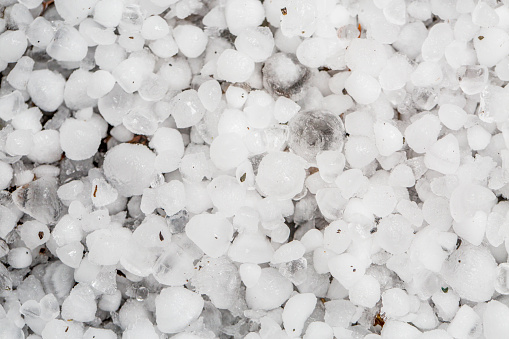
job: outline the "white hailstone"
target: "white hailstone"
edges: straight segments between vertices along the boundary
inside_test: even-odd
[[[334,335],[334,334],[333,330],[331,326],[324,322],[314,321],[309,324],[306,330],[306,332],[303,338],[304,339],[316,339],[318,338],[323,339],[333,339]]]
[[[356,283],[361,279],[365,272],[365,266],[360,259],[349,253],[344,253],[339,255],[331,257],[328,261],[328,266],[332,276],[338,280],[344,287],[348,289]]]
[[[221,54],[217,60],[217,70],[216,68],[217,75],[220,79],[225,80],[229,82],[244,82],[248,80],[254,72],[255,68],[255,64],[253,60],[247,55],[241,52],[231,49],[225,49]]]
[[[42,331],[41,334],[43,338],[51,339],[64,338],[66,339],[71,338],[78,338],[83,337],[83,326],[81,323],[72,321],[66,321],[58,319],[51,319],[46,325]]]
[[[284,35],[288,37],[300,36],[309,38],[315,32],[317,25],[317,7],[313,1],[303,0],[305,1],[292,1],[285,4],[286,14],[282,15],[280,14],[278,18],[281,26],[281,30]]]
[[[42,110],[50,112],[54,111],[61,105],[64,100],[64,89],[66,82],[62,75],[46,69],[33,71],[31,74],[27,86],[27,91],[35,105],[36,105]]]
[[[227,170],[235,168],[247,159],[249,153],[240,135],[231,133],[218,135],[213,141],[210,148],[210,158],[216,167],[222,170]]]
[[[478,36],[474,37],[473,41],[479,64],[483,65],[487,67],[491,67],[495,65],[505,57],[506,57],[509,52],[509,35],[503,29],[496,27],[491,27],[489,28],[483,28],[478,32]]]
[[[156,40],[162,38],[170,33],[170,30],[168,24],[165,19],[158,15],[150,16],[144,20],[141,30],[141,34],[144,39],[151,40]]]
[[[276,100],[273,113],[276,120],[281,123],[285,123],[289,121],[292,117],[296,115],[301,108],[299,105],[292,100],[288,98],[281,96]]]
[[[323,239],[323,246],[324,248],[332,251],[333,253],[340,254],[344,252],[350,246],[352,239],[351,233],[348,230],[348,225],[342,220],[337,220],[328,225],[325,229],[321,238]],[[300,240],[303,241],[304,238]]]
[[[115,84],[115,79],[110,72],[103,70],[98,70],[92,74],[87,86],[87,95],[94,99],[98,99],[108,94],[113,88]]]
[[[387,90],[396,90],[400,89],[404,87],[409,76],[411,72],[412,68],[407,57],[403,55],[399,54],[395,54],[389,59],[383,69],[381,70],[378,78],[382,89]]]
[[[489,144],[491,140],[492,135],[485,129],[481,125],[477,125],[470,127],[467,131],[467,138],[469,146],[472,150],[477,151],[485,149]]]
[[[439,109],[438,116],[443,125],[452,130],[457,130],[461,128],[467,121],[467,113],[460,107],[456,105],[452,104],[442,104]]]
[[[161,58],[169,58],[177,54],[179,50],[177,44],[172,36],[169,34],[159,39],[153,40],[149,42],[149,47],[152,52],[157,56]]]
[[[300,294],[296,294],[287,301],[283,310],[282,317],[284,327],[286,332],[289,336],[296,337],[300,336],[304,327],[305,322],[314,310],[317,301],[316,296],[312,293],[304,293]]]
[[[91,321],[95,318],[95,314],[97,310],[97,306],[95,300],[95,295],[92,287],[87,284],[82,284],[80,283],[74,287],[68,297],[63,301],[61,315],[63,319],[83,322],[87,322]]]
[[[84,250],[84,246],[79,242],[74,242],[65,245],[56,249],[56,253],[59,259],[66,265],[73,268],[78,268],[81,262],[83,255]]]
[[[162,185],[157,188],[156,199],[159,207],[163,208],[167,215],[174,215],[185,207],[186,199],[185,190],[184,186],[182,182],[177,180],[173,180],[169,182]]]
[[[30,266],[32,262],[32,254],[30,250],[28,248],[24,247],[17,247],[15,248],[10,250],[8,254],[7,261],[8,263],[12,268],[19,269],[25,268]]]
[[[246,301],[249,308],[257,310],[272,310],[282,305],[290,297],[293,290],[293,284],[286,278],[281,275],[275,268],[268,267],[261,270],[261,274],[256,285],[246,288]]]
[[[378,281],[373,276],[369,275],[365,275],[349,289],[349,299],[353,304],[358,305],[364,307],[370,308],[374,307],[380,298],[380,285]]]
[[[29,249],[33,250],[35,248],[45,243],[49,240],[50,234],[48,227],[44,224],[40,222],[35,220],[31,220],[24,223],[20,228],[20,233],[21,239]]]
[[[360,136],[350,136],[347,140],[345,146],[345,156],[347,160],[351,167],[356,168],[361,168],[367,165],[373,161],[376,157],[378,155],[378,151],[374,141],[368,137]]]
[[[385,291],[382,295],[382,311],[390,318],[398,318],[406,315],[410,310],[410,299],[407,293],[403,290],[399,288],[392,288]]]
[[[39,108],[35,107],[29,109],[18,114],[11,119],[12,126],[16,129],[20,129],[29,130],[36,133],[42,130],[42,126],[40,121],[42,117],[42,113]]]
[[[448,334],[449,334],[455,338],[463,338],[467,337],[472,334],[480,336],[483,334],[480,331],[482,323],[482,320],[475,310],[465,304],[460,307],[454,318],[450,323],[447,329]]]
[[[24,30],[16,30],[14,31],[8,30],[0,34],[0,60],[8,63],[17,62],[24,54],[28,44],[26,36]]]
[[[145,76],[152,71],[152,68],[149,61],[144,58],[140,57],[132,57],[122,61],[113,69],[112,75],[125,92],[132,93],[140,89],[142,83]]]
[[[118,26],[122,18],[122,12],[124,6],[122,0],[100,0],[95,4],[93,17],[96,22],[105,27],[114,27]]]
[[[42,17],[38,17],[28,26],[26,33],[28,40],[31,44],[37,47],[42,49],[46,48],[53,38],[55,33],[53,27],[49,21]]]
[[[102,69],[110,72],[114,70],[116,66],[126,59],[126,51],[118,44],[112,44],[110,45],[101,45],[97,46],[94,55],[94,59],[97,65]]]
[[[403,145],[403,136],[397,127],[387,122],[377,121],[374,125],[375,142],[379,152],[383,156],[389,156],[395,152],[401,149]]]
[[[305,252],[305,247],[299,240],[295,240],[283,245],[276,250],[274,254],[273,258],[271,262],[274,264],[278,264],[282,263],[289,262],[299,259],[303,256]]]
[[[224,14],[229,30],[232,34],[237,35],[245,28],[250,27],[256,27],[262,24],[265,17],[265,12],[262,3],[257,0],[228,0],[224,9]]]
[[[389,179],[389,183],[391,186],[404,187],[410,187],[414,186],[416,181],[415,176],[411,167],[405,164],[399,164],[393,168],[390,174]]]
[[[154,178],[155,172],[154,164],[156,155],[145,146],[133,144],[121,144],[112,148],[106,153],[103,166],[104,173],[106,178],[110,182],[120,195],[128,197],[134,195],[138,195],[142,194],[144,189],[150,186]]]
[[[486,301],[490,299],[494,291],[494,284],[496,276],[496,263],[491,253],[484,247],[479,247],[471,245],[467,243],[463,243],[445,262],[442,268],[441,274],[445,280],[461,298],[476,302]]]
[[[262,270],[260,266],[258,264],[248,263],[244,263],[240,265],[239,269],[239,273],[243,283],[248,288],[252,287],[256,285],[261,275]]]
[[[97,207],[102,207],[110,204],[116,201],[118,196],[117,190],[115,189],[102,178],[96,178],[92,180],[92,190],[91,195],[92,203]]]
[[[217,131],[219,135],[227,134],[232,133],[237,134],[243,136],[247,136],[249,132],[249,126],[246,115],[245,113],[237,109],[230,109],[226,108],[222,113],[217,124]]]
[[[327,40],[323,38],[317,37],[305,39],[299,45],[295,53],[300,63],[307,67],[316,68],[324,65],[327,61],[328,53],[328,49]]]
[[[405,139],[409,147],[413,149],[416,153],[425,153],[430,146],[436,142],[441,129],[440,120],[435,116],[430,114],[426,114],[408,126],[405,131]]]
[[[175,120],[177,128],[185,128],[190,127],[195,125],[202,119],[205,114],[206,110],[201,102],[197,90],[187,90],[180,93],[173,98],[170,104],[172,115]]]
[[[454,174],[460,165],[460,152],[457,138],[453,134],[449,134],[436,142],[427,149],[424,159],[425,164],[427,168],[431,169],[444,174]]]
[[[454,35],[449,23],[442,22],[434,26],[430,29],[427,37],[422,44],[421,50],[422,56],[425,61],[439,61],[443,56],[446,48],[454,39]]]
[[[86,238],[87,247],[89,251],[88,258],[92,263],[99,265],[116,265],[120,259],[129,249],[128,244],[131,237],[131,232],[125,228],[114,228],[112,229],[103,229],[97,230],[89,234]]]
[[[375,102],[378,98],[381,92],[381,87],[377,80],[373,77],[361,71],[353,71],[348,78],[345,83],[345,88],[348,93],[357,103],[366,105]]]
[[[241,31],[237,36],[235,42],[235,46],[237,50],[246,54],[255,62],[262,62],[268,59],[271,55],[273,51],[275,43],[271,30],[267,27],[248,27]]]
[[[447,294],[440,290],[434,293],[431,298],[437,310],[437,315],[445,321],[451,321],[454,317],[460,307],[459,306],[460,297],[452,290],[447,290]]]
[[[199,27],[192,25],[177,25],[173,30],[173,36],[178,47],[180,52],[184,55],[189,58],[195,58],[201,55],[205,50],[208,42],[208,38],[206,34]]]
[[[72,160],[83,160],[92,157],[97,151],[101,142],[101,136],[100,132],[97,128],[97,126],[90,121],[83,121],[71,118],[65,120],[60,129],[60,144],[67,157]]]
[[[89,327],[85,332],[83,338],[84,339],[116,339],[117,335],[112,330],[108,329],[103,329],[91,327]]]
[[[236,178],[226,175],[222,175],[215,178],[208,184],[207,189],[212,202],[219,212],[223,213],[225,216],[230,217],[237,213],[238,210],[245,204],[246,194],[246,188],[240,185]]]
[[[502,337],[507,333],[509,333],[509,323],[505,320],[509,315],[509,308],[504,304],[495,300],[493,300],[488,303],[483,315],[483,329],[484,335],[486,339],[494,339]]]
[[[391,320],[387,320],[385,323],[381,333],[381,338],[392,338],[396,339],[409,338],[420,338],[421,332],[420,330],[406,322],[402,321]]]
[[[233,236],[233,226],[222,214],[199,214],[191,218],[187,224],[185,230],[187,236],[206,254],[214,258],[218,258],[227,252]]]
[[[26,155],[30,153],[33,146],[33,141],[32,132],[28,130],[15,130],[8,135],[6,139],[4,148],[6,152],[13,156],[20,155]]]
[[[391,186],[379,185],[375,185],[377,186],[370,187],[366,193],[363,198],[363,202],[366,207],[370,210],[370,212],[379,217],[385,217],[392,213],[397,204],[397,199],[394,191]]]
[[[29,154],[28,153],[28,158],[35,162],[40,163],[51,163],[56,161],[61,158],[62,150],[60,144],[60,136],[58,131],[54,130],[43,130],[38,132],[33,135],[33,146]]]
[[[256,183],[260,189],[266,196],[278,199],[290,199],[302,191],[306,175],[304,167],[305,161],[292,153],[284,152],[271,152],[264,156],[259,165],[258,169],[258,173],[256,177]]]
[[[230,85],[226,91],[225,96],[227,102],[230,107],[234,108],[241,109],[247,100],[248,96],[248,94],[246,90],[240,87]]]
[[[68,25],[64,25],[56,31],[52,40],[45,49],[48,55],[58,61],[75,62],[81,61],[86,57],[88,50],[88,44],[81,34],[73,27]]]
[[[413,230],[409,221],[400,215],[398,214],[392,214],[380,220],[376,237],[377,242],[383,249],[392,254],[401,254],[408,250],[414,237]]]
[[[13,177],[13,170],[10,164],[8,164],[2,161],[0,161],[0,190],[4,190],[9,187],[11,181]]]
[[[336,151],[331,151],[327,150],[319,153],[316,157],[317,165],[319,169],[319,173],[321,177],[324,181],[329,183],[333,183],[338,176],[343,170],[345,166],[346,159],[342,152]]]
[[[259,264],[269,262],[272,258],[274,250],[270,242],[266,236],[256,231],[255,232],[245,231],[237,236],[228,251],[228,256],[234,261],[242,263],[252,263]]]
[[[183,287],[169,287],[162,290],[160,294],[155,299],[155,309],[157,326],[160,331],[164,333],[177,333],[183,331],[185,328],[199,317],[204,307],[204,300],[200,295],[189,290]]]
[[[57,193],[58,197],[62,200],[76,200],[79,194],[83,192],[84,186],[83,182],[80,180],[73,180],[63,185],[58,188]]]
[[[214,111],[219,105],[221,101],[222,96],[222,92],[220,84],[214,79],[203,82],[200,86],[198,90],[198,95],[201,102],[204,107],[209,111]]]
[[[22,56],[17,62],[15,66],[11,71],[6,78],[10,85],[15,88],[19,90],[25,90],[32,71],[35,63],[33,59],[27,56]]]
[[[425,61],[420,63],[410,76],[412,82],[415,86],[424,87],[429,87],[439,85],[443,79],[443,75],[440,64],[435,62]]]
[[[372,39],[363,39],[357,38],[352,40],[346,51],[345,56],[347,66],[353,71],[360,71],[374,77],[377,77],[385,66],[388,59],[384,45]]]

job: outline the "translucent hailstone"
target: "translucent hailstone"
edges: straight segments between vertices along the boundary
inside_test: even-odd
[[[267,27],[257,27],[255,28],[247,28],[241,31],[238,35],[235,41],[235,46],[237,50],[244,53],[250,57],[256,62],[262,62],[268,59],[271,55],[275,45],[273,36],[271,30]]]
[[[293,291],[292,284],[288,279],[284,277],[274,268],[269,267],[261,269],[261,273],[256,285],[246,288],[246,300],[247,304],[251,309],[266,310],[271,310],[280,306],[286,301],[287,301]]]
[[[202,312],[204,301],[200,295],[189,290],[183,287],[169,287],[162,290],[160,294],[156,297],[155,304],[155,310],[157,326],[160,331],[164,333],[177,333],[183,331],[188,325],[199,317]]]
[[[178,47],[180,52],[184,55],[189,58],[195,58],[199,56],[204,52],[207,45],[208,40],[208,36],[199,27],[192,25],[177,25],[173,30],[173,36]]]
[[[73,27],[69,25],[63,25],[56,31],[52,41],[47,45],[46,51],[49,56],[59,61],[76,62],[83,60],[87,54],[88,50],[88,44],[79,32]]]
[[[201,103],[198,92],[195,90],[187,90],[180,93],[173,98],[170,104],[171,108],[172,116],[174,117],[176,124],[178,128],[183,128],[190,127],[197,124],[201,120],[204,115],[206,111],[205,107]]]
[[[300,99],[304,96],[311,74],[308,68],[299,63],[295,56],[291,54],[281,53],[276,53],[266,60],[262,69],[263,79],[263,86],[268,92],[274,95],[287,97],[295,101]]]
[[[191,277],[196,273],[193,257],[177,243],[173,241],[173,242],[169,244],[164,253],[158,258],[153,267],[154,277],[159,283],[170,286],[180,286],[188,282]]]
[[[347,49],[345,55],[347,66],[353,71],[361,71],[367,74],[375,77],[378,76],[386,64],[388,59],[384,45],[372,39],[359,39],[353,39]]]
[[[262,3],[256,0],[228,0],[224,9],[224,14],[228,28],[233,35],[238,35],[244,28],[260,26],[265,17],[264,9]]]
[[[381,88],[379,82],[373,77],[361,71],[353,71],[348,78],[345,83],[345,88],[348,93],[357,103],[365,105],[375,102],[378,98],[381,92]]]
[[[36,105],[42,110],[50,112],[54,111],[61,105],[64,100],[64,89],[66,82],[62,75],[46,69],[33,71],[31,74],[27,84],[27,91],[35,105]]]
[[[496,263],[490,252],[484,247],[479,247],[464,243],[446,260],[442,268],[441,274],[445,280],[461,298],[476,302],[486,301],[491,299],[494,289],[494,285],[496,277]]]
[[[458,69],[456,74],[457,74],[461,88],[465,94],[470,95],[479,93],[484,90],[488,82],[489,73],[486,66],[481,66],[478,65],[474,66],[464,66]]]
[[[315,162],[315,158],[318,153],[329,150],[334,151],[343,149],[345,130],[341,119],[326,111],[303,111],[294,116],[288,123],[289,129],[289,138],[288,143],[291,149],[298,155],[310,162]]]
[[[72,160],[83,160],[92,157],[97,151],[101,142],[101,138],[102,136],[96,125],[91,120],[85,121],[69,118],[62,125],[60,129],[60,144],[67,157]]]
[[[230,245],[233,235],[233,226],[222,214],[200,214],[191,218],[186,226],[186,235],[206,254],[214,258],[219,257],[226,253]]]
[[[13,201],[18,208],[25,213],[44,224],[53,223],[59,220],[63,212],[63,207],[57,195],[57,184],[54,178],[47,177],[43,177],[17,189],[12,195]]]
[[[143,189],[149,187],[153,180],[155,173],[154,163],[156,155],[145,146],[137,144],[124,144],[126,143],[115,146],[106,153],[103,167],[105,176],[121,196],[126,196],[139,195],[143,193]]]
[[[22,57],[25,52],[28,43],[27,38],[23,30],[16,30],[14,31],[8,30],[0,34],[0,60],[9,63],[16,62]]]
[[[291,199],[297,194],[302,191],[305,177],[304,163],[303,159],[291,153],[285,152],[271,152],[266,155],[259,164],[258,171],[256,178],[256,182],[261,191],[267,196],[279,199]]]
[[[216,70],[218,78],[225,80],[229,82],[244,82],[248,80],[254,72],[255,68],[255,64],[253,60],[246,54],[236,50],[232,49],[225,49],[221,54],[217,60],[217,66]]]

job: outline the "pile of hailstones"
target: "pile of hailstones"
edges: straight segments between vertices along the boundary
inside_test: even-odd
[[[395,339],[506,338],[509,332],[509,201],[509,90],[504,87],[509,79],[509,1],[475,0],[54,0],[0,0],[0,190],[0,339],[210,339],[214,338]]]

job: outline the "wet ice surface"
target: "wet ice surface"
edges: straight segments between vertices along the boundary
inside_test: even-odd
[[[508,1],[300,0],[0,0],[0,339],[241,339],[348,339],[505,338],[509,332],[509,247],[508,158],[509,5]]]

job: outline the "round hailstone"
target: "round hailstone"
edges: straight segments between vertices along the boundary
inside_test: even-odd
[[[204,107],[209,111],[214,111],[219,105],[221,101],[222,96],[222,92],[221,87],[218,81],[212,79],[204,82],[200,86],[198,90],[198,95],[201,102]]]
[[[246,301],[249,308],[260,310],[271,310],[280,306],[288,299],[293,291],[293,285],[288,279],[284,277],[274,268],[269,267],[261,269],[261,274],[256,285],[246,288]]]
[[[448,134],[440,139],[428,148],[424,158],[424,162],[427,168],[434,170],[443,174],[454,174],[460,165],[460,152],[458,140],[453,134]]]
[[[256,182],[262,193],[267,196],[279,199],[290,199],[302,191],[306,175],[305,168],[305,161],[300,157],[288,152],[282,152],[281,151],[268,153],[261,161],[258,168],[258,173],[256,177]]]
[[[94,99],[98,99],[108,94],[113,88],[115,84],[115,79],[110,72],[103,70],[98,70],[92,74],[88,83],[87,90],[87,95]]]
[[[15,156],[18,155],[26,155],[30,153],[33,146],[33,141],[32,132],[28,130],[15,130],[8,135],[5,142],[4,150],[11,155]]]
[[[331,274],[335,278],[346,288],[348,289],[359,281],[364,275],[365,271],[365,265],[360,261],[362,260],[349,253],[344,253],[330,258],[328,262],[328,266]]]
[[[199,214],[190,219],[185,228],[186,234],[204,253],[214,258],[218,258],[227,252],[233,237],[233,226],[225,217],[219,214]]]
[[[218,58],[217,63],[217,67],[216,71],[219,78],[225,80],[229,82],[244,82],[248,80],[254,72],[255,68],[255,63],[249,56],[244,53],[231,49],[225,49]]]
[[[204,52],[208,42],[208,38],[206,34],[200,28],[193,25],[179,25],[174,28],[173,32],[173,36],[178,47],[180,52],[189,58],[195,58],[199,56]]]
[[[195,125],[202,119],[205,114],[206,110],[202,104],[199,97],[197,90],[190,89],[182,92],[175,96],[170,103],[172,115],[175,120],[177,128],[185,128],[190,127]]]
[[[314,339],[318,338],[323,339],[333,339],[334,337],[334,333],[332,327],[328,324],[324,322],[314,321],[309,324],[306,330],[306,334],[304,335],[303,339]],[[366,339],[370,339],[368,334],[365,338]]]
[[[480,302],[490,300],[494,292],[497,265],[490,251],[484,247],[478,247],[464,242],[444,263],[441,273],[447,284],[449,284],[460,297],[475,302]]]
[[[216,167],[222,170],[227,170],[235,168],[248,158],[249,153],[240,135],[232,133],[228,133],[226,134],[222,134],[213,139],[210,149],[210,158]]]
[[[65,153],[66,157],[72,160],[84,160],[94,156],[100,146],[101,140],[101,134],[96,125],[90,121],[85,121],[69,118],[62,125],[60,129],[60,142],[62,149]]]
[[[493,300],[488,303],[483,315],[483,327],[485,338],[489,339],[493,339],[502,338],[509,333],[509,323],[507,320],[509,317],[509,308],[505,304],[495,300]]]
[[[27,86],[27,91],[35,105],[36,105],[42,110],[49,112],[55,111],[60,106],[64,100],[64,90],[66,82],[62,75],[46,69],[33,71],[31,74]]]
[[[265,17],[265,12],[262,3],[257,0],[228,0],[225,7],[224,12],[225,17],[229,30],[232,34],[237,35],[245,28],[250,27],[256,27],[262,24]]]
[[[60,139],[59,132],[55,130],[43,130],[33,135],[33,147],[28,155],[28,158],[33,161],[41,164],[46,163],[51,163],[57,161],[61,158],[62,150],[60,144]]]
[[[257,27],[253,28],[246,28],[238,35],[235,41],[235,46],[237,50],[244,53],[250,57],[256,62],[262,62],[268,59],[271,55],[273,51],[275,43],[271,30],[267,27]]]
[[[9,265],[13,268],[18,269],[29,267],[32,262],[32,254],[30,250],[28,248],[24,247],[18,247],[9,251],[7,261]]]
[[[353,71],[361,71],[374,77],[377,77],[385,66],[388,59],[386,52],[385,46],[376,40],[356,38],[352,40],[345,53],[346,65]]]
[[[345,146],[345,155],[346,159],[352,168],[361,168],[367,165],[373,161],[376,157],[378,155],[378,151],[376,146],[372,139],[364,136],[350,136],[347,140]]]
[[[364,307],[370,308],[374,307],[380,298],[380,285],[377,279],[370,275],[366,274],[355,284],[349,289],[349,299],[353,304],[358,305]]]
[[[26,35],[23,30],[19,30],[13,31],[8,30],[0,35],[0,60],[8,63],[17,62],[24,54],[28,44]]]
[[[448,128],[452,130],[459,130],[467,121],[467,113],[460,107],[456,105],[452,104],[442,104],[439,109],[438,116],[441,122]]]
[[[155,309],[157,326],[160,331],[164,333],[177,333],[183,331],[185,328],[199,317],[203,309],[204,301],[200,295],[183,287],[169,287],[162,290],[160,294],[155,299]]]
[[[68,25],[64,25],[56,31],[53,39],[47,47],[46,51],[48,55],[58,61],[75,62],[81,61],[86,57],[88,50],[88,45],[86,41],[78,31],[73,27]]]
[[[381,219],[378,227],[378,231],[376,234],[377,243],[386,251],[394,255],[406,252],[409,248],[414,237],[413,229],[411,226],[410,222],[400,215],[398,214],[393,214]]]
[[[482,28],[473,40],[474,46],[479,64],[489,67],[496,65],[500,61],[509,54],[509,34],[504,30],[497,27],[491,27],[487,28]]]
[[[282,315],[283,324],[286,332],[290,336],[300,336],[301,333],[304,327],[305,322],[315,309],[316,301],[317,301],[316,296],[312,293],[303,293],[301,294],[297,294],[290,298],[285,305]]]
[[[116,188],[119,194],[126,197],[134,195],[141,195],[144,189],[149,187],[154,178],[155,172],[154,164],[156,155],[145,146],[137,144],[126,144],[125,143],[116,146],[109,150],[105,155],[103,167],[104,173],[109,182]]]
[[[388,122],[378,121],[374,124],[375,143],[381,156],[389,156],[395,152],[401,149],[403,145],[403,136],[397,127]]]
[[[144,39],[151,40],[156,40],[164,37],[170,32],[168,24],[163,18],[157,15],[148,17],[144,21],[141,30],[141,34]]]
[[[381,87],[377,80],[373,77],[361,71],[353,71],[348,78],[345,83],[345,88],[348,93],[357,103],[366,105],[375,102],[378,98],[381,92]]]

